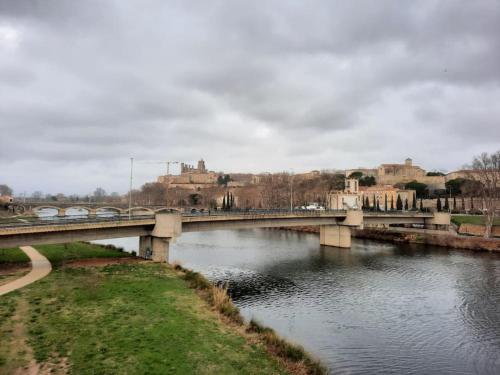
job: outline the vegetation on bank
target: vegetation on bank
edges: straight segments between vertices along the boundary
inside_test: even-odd
[[[31,260],[29,258],[21,249],[17,248],[9,248],[7,249],[0,249],[0,265],[5,264],[9,265],[19,263],[27,263]]]
[[[188,374],[323,374],[327,371],[299,346],[288,343],[274,334],[270,335],[270,329],[256,330],[254,322],[249,326],[245,325],[237,307],[232,302],[225,287],[216,287],[200,274],[177,265],[173,268],[148,262],[110,265],[102,267],[67,267],[64,262],[81,258],[130,256],[109,246],[81,243],[37,246],[40,251],[58,266],[45,278],[20,290],[2,297],[0,308],[0,373],[39,370],[44,373],[70,372],[80,374],[109,373]]]
[[[278,358],[291,373],[320,375],[327,373],[327,369],[316,359],[306,352],[302,346],[288,342],[275,333],[271,328],[265,327],[253,320],[247,325],[245,325],[237,307],[232,302],[227,293],[227,286],[214,286],[201,274],[185,268],[178,264],[174,264],[174,269],[180,272],[182,277],[186,280],[191,288],[197,289],[199,293],[208,303],[233,324],[244,328],[247,335],[255,335],[257,340],[266,345],[268,353]]]
[[[18,353],[9,349],[14,347],[11,334],[13,327],[12,317],[23,303],[27,304],[27,311],[23,319],[26,335],[35,359],[43,371],[54,372],[67,369],[76,374],[115,373],[146,374],[283,374],[287,372],[277,361],[267,354],[264,346],[258,343],[251,343],[219,320],[218,315],[208,309],[206,305],[172,269],[160,264],[144,263],[81,268],[63,267],[57,269],[45,278],[9,296],[8,304],[2,299],[0,337],[2,348],[0,363],[0,373],[9,373],[13,370],[12,363],[24,366],[30,366],[29,352]]]
[[[452,215],[451,220],[451,221],[457,225],[466,224],[484,225],[486,221],[486,217],[482,215]],[[494,225],[500,225],[500,218],[495,218]]]
[[[76,242],[69,244],[62,244],[40,245],[36,246],[36,249],[48,259],[54,267],[60,266],[66,262],[79,259],[100,258],[107,258],[130,257],[131,254],[123,251],[123,249],[112,245],[104,245],[81,242]]]

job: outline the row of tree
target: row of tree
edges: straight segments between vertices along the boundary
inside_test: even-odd
[[[231,210],[234,206],[234,195],[228,191],[223,197],[222,205],[222,209],[225,210]]]
[[[385,194],[384,201],[383,209],[381,209],[381,204],[378,198],[374,194],[372,200],[373,204],[371,206],[368,196],[365,197],[362,203],[362,210],[385,211],[394,211],[394,209],[399,211],[404,210],[410,210],[408,198],[405,198],[404,203],[399,193],[397,196],[396,205],[394,205],[394,196],[391,195],[390,206],[388,200],[388,194]],[[411,210],[417,210],[417,200],[416,195],[414,192]],[[420,209],[423,210],[423,205],[421,200],[421,205]]]

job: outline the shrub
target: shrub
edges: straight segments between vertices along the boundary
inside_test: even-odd
[[[206,278],[199,273],[191,270],[186,270],[184,275],[184,279],[188,282],[190,287],[193,288],[203,290],[209,289],[213,286],[212,285]]]
[[[212,286],[211,290],[210,299],[211,304],[221,313],[235,322],[239,324],[243,324],[243,320],[240,314],[239,310],[233,303],[227,292],[227,285],[223,285],[222,287],[216,286]]]
[[[263,326],[252,318],[247,328],[247,332],[256,332],[270,348],[270,350],[283,359],[298,363],[302,362],[306,366],[308,374],[317,375],[322,375],[327,373],[327,369],[318,361],[314,359],[304,350],[302,346],[290,343],[280,337],[270,328]]]

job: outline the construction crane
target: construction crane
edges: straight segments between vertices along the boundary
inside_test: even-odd
[[[170,165],[173,164],[178,164],[181,162],[175,161],[145,161],[141,163],[148,164],[165,164],[166,166],[167,175],[170,175]]]

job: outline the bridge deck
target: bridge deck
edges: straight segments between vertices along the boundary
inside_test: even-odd
[[[24,222],[0,222],[0,248],[27,245],[47,243],[55,243],[123,237],[150,235],[156,224],[156,217],[152,215],[118,215],[109,217],[93,217],[42,219]],[[297,212],[281,211],[217,212],[190,214],[182,215],[182,232],[248,228],[305,226],[346,224],[347,211],[341,210],[334,211],[301,211]],[[426,219],[433,218],[433,213],[405,212],[378,213],[363,213],[362,220],[366,224],[426,224]],[[357,225],[361,225],[361,219]]]

